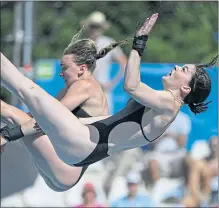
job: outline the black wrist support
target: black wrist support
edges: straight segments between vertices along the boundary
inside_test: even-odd
[[[10,142],[10,141],[14,141],[19,139],[23,137],[24,135],[21,129],[21,126],[19,125],[14,125],[9,127],[8,125],[0,129],[0,132],[1,136]]]
[[[148,35],[143,35],[141,36],[136,37],[135,35],[133,42],[132,49],[134,49],[138,52],[139,56],[142,56],[145,48],[147,39],[148,39]]]

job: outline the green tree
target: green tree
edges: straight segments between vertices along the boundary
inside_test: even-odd
[[[64,49],[72,38],[72,36],[78,32],[80,28],[80,22],[86,18],[90,13],[96,10],[100,11],[106,14],[107,19],[111,22],[111,27],[105,34],[111,36],[116,40],[120,40],[129,37],[133,37],[135,29],[139,25],[138,23],[154,12],[159,12],[159,19],[149,39],[147,53],[144,54],[143,61],[150,62],[167,62],[188,63],[199,62],[208,59],[218,53],[216,41],[214,35],[218,28],[218,2],[147,2],[142,1],[128,2],[110,1],[76,2],[35,2],[34,23],[34,34],[33,57],[34,60],[41,58],[60,58]],[[12,33],[13,23],[13,7],[14,1],[7,6],[1,7],[1,38],[2,48],[6,55],[11,56],[12,45],[3,41],[7,34]],[[130,49],[132,40],[130,44],[122,46],[128,55]]]

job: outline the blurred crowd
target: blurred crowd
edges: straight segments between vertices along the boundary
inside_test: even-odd
[[[218,207],[218,150],[217,146],[218,136],[212,136],[208,141],[198,140],[194,143],[190,152],[187,152],[186,145],[187,139],[191,130],[191,123],[189,117],[185,114],[181,112],[174,122],[169,128],[162,138],[150,146],[130,151],[117,155],[117,160],[104,161],[106,170],[110,163],[114,164],[113,169],[111,166],[111,173],[103,180],[101,185],[107,201],[99,198],[102,204],[98,203],[97,194],[94,187],[97,182],[93,181],[93,185],[89,185],[85,183],[82,187],[82,207],[96,207],[97,205],[103,207],[154,207],[158,206],[165,207],[169,206],[174,207]],[[87,188],[92,186],[92,189]]]
[[[112,157],[103,160],[89,167],[83,178],[75,187],[68,191],[63,193],[56,193],[47,188],[42,179],[38,174],[36,181],[32,187],[19,194],[21,201],[16,203],[21,206],[52,206],[89,207],[154,207],[158,206],[163,207],[167,206],[176,207],[218,207],[218,148],[217,146],[218,136],[214,135],[206,140],[196,140],[189,152],[186,148],[187,141],[192,128],[190,117],[181,111],[162,137],[157,141],[148,146],[123,152]],[[101,62],[97,63],[97,68],[95,71],[95,76],[102,84],[103,88],[108,96],[109,105],[111,106],[111,100],[108,93],[122,77],[127,58],[120,47],[110,53]],[[82,23],[84,30],[84,37],[89,37],[94,39],[97,43],[98,48],[102,48],[111,43],[113,39],[102,34],[109,25],[104,14],[98,12],[94,12]],[[120,71],[113,80],[109,80],[109,69],[113,61],[117,61],[120,65]],[[1,204],[7,206],[9,199],[2,199]]]
[[[184,113],[180,112],[176,119],[163,136],[156,142],[152,145],[140,149],[136,149],[122,153],[114,158],[110,158],[103,161],[103,166],[110,174],[104,176],[100,186],[105,196],[105,200],[97,197],[98,193],[94,186],[99,186],[100,182],[93,181],[85,182],[82,186],[82,204],[74,207],[154,207],[159,206],[164,207],[168,206],[175,207],[218,207],[218,150],[217,146],[218,136],[212,136],[208,141],[202,140],[198,140],[194,143],[190,152],[186,151],[186,143],[191,130],[191,122],[188,116]]]

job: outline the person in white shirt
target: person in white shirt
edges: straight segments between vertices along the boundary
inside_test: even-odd
[[[127,61],[127,57],[126,56],[122,50],[121,47],[117,47],[112,51],[107,54],[103,59],[97,61],[96,66],[94,73],[94,76],[101,85],[103,89],[106,94],[108,100],[109,110],[112,114],[113,112],[113,104],[111,96],[111,91],[116,84],[120,81],[124,72],[125,66]],[[83,38],[90,38],[95,41],[97,48],[98,51],[114,42],[116,42],[113,38],[105,36],[103,34],[109,27],[110,26],[109,21],[108,23],[104,14],[98,11],[95,11],[88,16],[86,20],[82,22],[82,28],[83,26],[82,34]],[[113,62],[117,62],[119,64],[119,68],[118,72],[114,77],[114,78],[111,77],[110,72],[111,66]]]

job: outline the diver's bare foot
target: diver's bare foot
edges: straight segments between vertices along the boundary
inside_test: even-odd
[[[1,136],[0,137],[0,145],[1,147],[6,145],[7,141],[6,139]]]
[[[6,145],[7,141],[7,140],[2,137],[0,137],[0,141],[1,153],[2,154]]]

